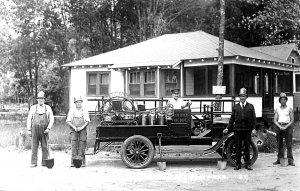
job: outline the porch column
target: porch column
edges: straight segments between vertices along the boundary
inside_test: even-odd
[[[184,88],[184,75],[183,77],[184,73],[184,68],[183,61],[180,65],[180,97],[183,97],[185,89]]]
[[[235,65],[233,64],[232,63],[229,67],[229,86],[231,86],[226,88],[230,88],[230,90],[229,94],[232,96],[236,95],[235,94]]]
[[[295,73],[297,72],[293,71],[293,95],[296,91],[296,78]]]
[[[127,95],[128,90],[127,87],[129,87],[128,84],[128,69],[125,69],[125,84],[124,91],[124,95]]]
[[[157,92],[157,96],[155,97],[159,98],[160,96],[160,82],[161,84],[160,79],[160,66],[158,66],[157,69],[157,81],[158,85],[156,87]]]

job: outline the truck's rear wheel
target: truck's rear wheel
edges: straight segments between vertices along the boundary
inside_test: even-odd
[[[154,147],[151,141],[147,138],[143,136],[139,135],[135,135],[126,139],[122,145],[121,150],[121,158],[125,165],[129,167],[130,168],[136,168],[134,169],[144,168],[148,166],[152,161],[155,153],[154,151]]]
[[[226,148],[226,158],[228,159],[228,163],[233,166],[237,165],[236,164],[236,148],[235,144],[234,139],[231,139],[227,145]],[[256,145],[252,139],[251,138],[250,147],[250,165],[253,165],[257,159],[258,157],[258,149]],[[245,159],[244,151],[243,150],[245,149],[242,149],[242,159]]]

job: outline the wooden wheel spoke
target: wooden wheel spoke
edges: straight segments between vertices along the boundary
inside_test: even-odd
[[[148,147],[147,149],[141,150],[141,153],[144,153],[149,151]]]
[[[139,141],[137,141],[137,147],[135,148],[140,148],[141,146],[141,142]]]
[[[145,158],[142,154],[138,156],[140,157],[138,158],[142,158],[142,159],[144,162],[147,157],[147,154]]]
[[[142,150],[146,145],[147,144],[143,144],[143,146],[141,146],[140,150]]]
[[[131,154],[127,154],[127,156],[131,161],[135,155]],[[130,155],[131,155],[131,156],[130,157]]]

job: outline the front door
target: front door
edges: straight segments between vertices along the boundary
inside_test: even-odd
[[[262,80],[261,84],[262,90],[262,99],[263,111],[270,110],[274,109],[273,108],[274,91],[273,88],[273,73],[271,69],[263,69],[262,72]]]

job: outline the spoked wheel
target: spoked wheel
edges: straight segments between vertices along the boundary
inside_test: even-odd
[[[233,138],[227,145],[226,150],[226,158],[227,158],[230,165],[235,166],[236,164],[237,159],[236,158],[236,148],[235,143]],[[252,139],[251,138],[250,147],[250,165],[253,165],[257,159],[258,157],[258,149],[256,145]],[[243,147],[241,155],[243,160],[245,160],[244,149]]]
[[[121,151],[121,158],[125,165],[129,167],[130,168],[138,169],[147,167],[152,161],[155,153],[154,147],[151,141],[147,138],[143,136],[139,135],[135,135],[126,139],[122,146]]]

